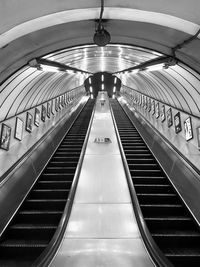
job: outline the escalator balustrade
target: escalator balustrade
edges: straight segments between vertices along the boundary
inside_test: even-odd
[[[84,108],[61,143],[49,162],[41,175],[29,193],[14,217],[3,234],[0,240],[0,266],[31,266],[33,262],[37,259],[47,246],[52,238],[56,230],[64,210],[68,197],[82,148],[90,120],[94,104],[94,100],[89,100]]]
[[[124,111],[117,100],[111,100],[111,104],[116,122],[123,149],[126,157],[133,183],[145,222],[153,238],[157,245],[163,253],[174,266],[184,267],[185,266],[200,266],[200,229],[196,222],[167,177],[157,161]]]

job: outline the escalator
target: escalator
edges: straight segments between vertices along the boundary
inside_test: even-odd
[[[110,100],[112,108],[122,145],[138,200],[145,221],[151,235],[159,248],[168,260],[168,262],[174,266],[182,267],[187,266],[192,266],[193,267],[200,266],[200,230],[195,220],[186,206],[183,202],[157,161],[124,111],[116,99]]]
[[[95,101],[90,99],[85,106],[55,152],[42,173],[13,218],[4,232],[0,240],[0,266],[31,266],[33,263],[41,254],[47,246],[52,238],[57,228],[63,213],[64,208],[66,204],[72,183],[88,127]]]

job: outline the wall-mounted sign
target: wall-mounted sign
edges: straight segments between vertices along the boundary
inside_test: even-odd
[[[42,106],[41,117],[41,119],[44,123],[46,118],[46,112],[47,114],[46,109],[46,108],[43,104]]]
[[[55,101],[51,100],[51,112],[54,116],[54,105],[53,107],[54,102]]]
[[[26,121],[26,131],[31,132],[32,132],[33,121],[33,117],[31,113],[27,112]]]
[[[181,122],[180,112],[178,112],[174,117],[175,132],[176,133],[180,133],[178,132],[182,131]]]
[[[21,141],[22,140],[23,130],[23,120],[21,120],[21,119],[17,117],[16,120],[15,128],[15,132],[14,137],[19,140]]]
[[[34,120],[34,124],[37,126],[39,126],[40,120],[40,110],[37,108],[35,108],[35,113]]]
[[[172,110],[173,109],[169,108],[166,113],[167,115],[167,122],[168,128],[172,126],[173,125],[172,114]]]
[[[152,111],[152,115],[156,114],[155,113],[155,102],[156,101],[152,100],[151,107]]]
[[[185,133],[185,137],[187,141],[193,138],[193,133],[192,128],[191,117],[188,117],[184,122]]]
[[[47,117],[50,118],[51,110],[51,106],[50,102],[47,102]]]
[[[197,127],[196,132],[197,130],[197,136],[198,148],[200,151],[200,127]]]
[[[161,122],[164,122],[166,118],[165,113],[165,105],[162,105],[161,108],[161,114],[160,112],[161,118]]]
[[[102,144],[106,144],[111,143],[111,142],[110,138],[106,137],[99,137],[95,138],[94,142],[97,143]]]
[[[1,133],[0,144],[0,148],[1,148],[5,150],[9,150],[10,141],[11,135],[11,127],[3,123],[2,122]]]
[[[149,98],[148,101],[148,110],[150,113],[151,109],[151,98]]]
[[[159,118],[160,114],[159,103],[158,101],[156,104],[155,110],[155,114],[156,118]]]

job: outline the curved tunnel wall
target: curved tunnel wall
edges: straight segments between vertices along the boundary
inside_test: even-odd
[[[62,72],[56,73],[40,71],[34,68],[26,66],[7,79],[0,87],[0,131],[1,135],[0,146],[0,177],[4,176],[13,165],[21,159],[25,154],[28,151],[50,130],[59,126],[60,121],[64,118],[67,119],[77,106],[86,92],[84,86],[79,84],[83,84],[83,75],[75,74],[70,74]],[[15,134],[20,131],[20,134]],[[17,125],[19,126],[17,131]]]
[[[200,171],[199,148],[200,150],[197,130],[200,126],[199,108],[198,104],[200,100],[199,94],[200,82],[193,74],[189,73],[181,78],[185,83],[185,87],[183,83],[170,83],[169,79],[168,82],[173,85],[173,91],[167,85],[166,83],[164,88],[162,81],[157,80],[157,83],[153,83],[150,78],[160,75],[170,77],[171,81],[180,79],[179,74],[174,77],[169,76],[169,74],[164,72],[162,73],[158,72],[150,73],[139,75],[139,78],[134,76],[131,80],[130,76],[128,80],[130,85],[133,80],[133,88],[123,85],[121,89],[121,94],[124,98],[129,108],[137,111],[140,116],[157,131],[181,154]],[[185,124],[186,120],[191,120],[192,137],[186,140],[186,135]],[[175,116],[179,113],[180,117],[180,130],[178,133],[175,128]],[[171,124],[168,126],[169,114],[171,112]],[[143,76],[150,77],[149,79],[141,79]],[[173,70],[169,71],[173,73],[178,73]],[[179,84],[179,88],[174,87]],[[183,73],[185,74],[185,69],[183,69]]]
[[[52,99],[68,91],[78,87],[82,85],[84,81],[84,76],[80,74],[71,74],[63,72],[54,73],[50,72],[46,72],[40,71],[35,68],[25,66],[19,70],[13,75],[6,80],[0,87],[0,122],[27,110],[42,103]]]
[[[199,118],[200,114],[200,75],[192,70],[186,66],[181,64],[182,65],[176,65],[167,69],[158,71],[141,71],[137,74],[127,74],[122,76],[122,83],[127,86],[128,86],[145,95],[161,102],[168,105]]]

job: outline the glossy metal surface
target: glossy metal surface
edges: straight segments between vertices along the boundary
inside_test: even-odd
[[[59,253],[55,260],[52,262],[51,267],[115,267],[152,267],[153,265],[149,259],[148,254],[144,253],[144,249],[143,244],[140,239],[64,239],[63,241],[62,248]]]
[[[109,104],[107,96],[99,94],[90,134],[77,189],[71,214],[62,244],[57,254],[52,262],[51,267],[56,266],[61,267],[68,266],[72,267],[77,266],[100,266],[104,267],[109,266],[135,266],[139,267],[154,266],[144,247],[134,214],[127,183],[113,124],[110,112]],[[111,143],[95,143],[94,139],[105,137],[110,138]],[[101,103],[102,99],[107,100],[103,106]]]

